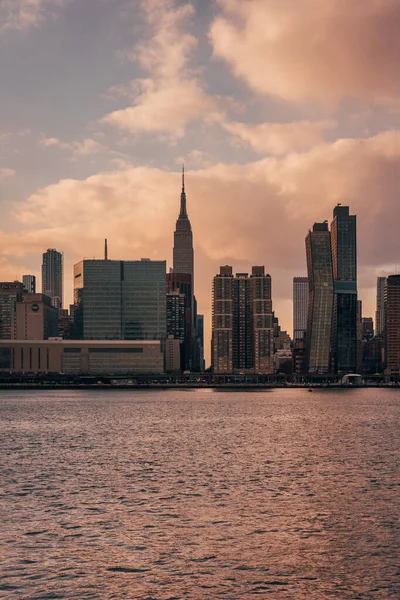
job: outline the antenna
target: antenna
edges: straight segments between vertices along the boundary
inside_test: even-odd
[[[106,238],[105,241],[105,246],[104,259],[107,260],[108,260],[108,242]]]

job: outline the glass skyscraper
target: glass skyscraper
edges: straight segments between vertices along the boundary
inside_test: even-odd
[[[63,305],[63,255],[55,249],[49,249],[43,254],[42,271],[42,293],[50,297],[53,305],[56,309],[61,309]]]
[[[166,262],[143,259],[139,261],[94,260],[84,260],[74,266],[75,332],[78,339],[109,340],[113,339],[132,340],[163,340],[166,336]]]
[[[330,359],[332,324],[333,296],[333,280],[331,246],[330,234],[327,222],[313,224],[313,230],[309,232],[306,238],[306,249],[309,289],[308,315],[306,341],[306,356],[307,368],[310,373],[326,374],[330,372]]]
[[[293,341],[295,342],[304,339],[307,327],[308,304],[309,292],[309,285],[307,277],[293,277]]]
[[[356,372],[357,366],[357,255],[356,232],[356,215],[349,215],[349,207],[338,205],[334,208],[331,226],[332,263],[334,283],[334,295],[332,345],[332,370],[340,374]]]

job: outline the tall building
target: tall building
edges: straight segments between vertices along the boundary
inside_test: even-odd
[[[52,306],[50,298],[43,294],[33,294],[25,294],[22,301],[17,302],[16,307],[16,340],[46,340],[52,337],[58,337],[58,312],[56,308]]]
[[[60,310],[63,306],[63,255],[55,249],[49,249],[43,254],[42,271],[42,293],[50,297],[54,307]]]
[[[384,330],[385,323],[384,300],[384,296],[386,277],[377,277],[377,291],[376,302],[375,325],[375,334],[378,335],[382,334]]]
[[[197,318],[197,322],[196,333],[199,352],[199,371],[205,371],[204,350],[204,315],[198,313]]]
[[[306,367],[309,373],[316,373],[325,374],[330,372],[330,359],[332,324],[333,298],[333,278],[330,234],[327,222],[322,223],[315,223],[312,231],[310,230],[306,238],[306,251],[309,286],[309,296],[306,347]]]
[[[215,374],[244,373],[268,374],[273,372],[273,335],[271,285],[271,279],[269,275],[265,275],[265,269],[261,266],[252,267],[251,277],[246,273],[239,273],[233,276],[231,266],[220,267],[220,273],[214,277],[213,284],[212,360],[213,369]]]
[[[349,206],[336,205],[333,212],[333,220],[331,224],[331,237],[332,263],[334,283],[334,300],[332,329],[332,363],[333,371],[342,374],[356,372],[357,364],[357,251],[356,228],[356,215],[349,215]]]
[[[184,331],[183,342],[181,346],[182,359],[182,363],[181,367],[183,371],[192,369],[192,354],[193,356],[192,341],[194,336],[193,319],[192,315],[194,306],[192,292],[192,276],[187,273],[175,273],[173,272],[166,275],[167,293],[167,302],[169,294],[178,293],[184,297]]]
[[[22,301],[24,289],[23,283],[16,281],[12,282],[0,282],[0,339],[7,340],[16,338],[16,303]]]
[[[74,265],[74,295],[75,299],[74,322],[75,335],[80,339],[105,340],[164,340],[166,336],[166,262],[143,259],[138,261],[96,260],[84,260]]]
[[[35,294],[36,292],[36,277],[33,275],[23,275],[22,280],[24,288],[28,294]]]
[[[295,343],[300,340],[303,340],[305,336],[307,328],[308,305],[309,293],[308,277],[293,277],[293,340]]]
[[[187,212],[185,186],[184,173],[184,169],[183,167],[182,178],[182,187],[180,203],[180,212],[176,224],[176,228],[174,234],[173,263],[173,273],[179,273],[190,274],[192,277],[192,294],[194,290],[194,261],[193,238],[191,224]]]
[[[390,375],[400,376],[400,275],[391,275],[386,279],[384,296],[385,308],[385,372]]]

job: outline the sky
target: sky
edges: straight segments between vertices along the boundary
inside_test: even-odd
[[[0,0],[0,280],[15,280],[30,272],[39,276],[42,253],[49,247],[65,252],[65,302],[73,301],[73,264],[83,258],[103,257],[104,238],[108,238],[110,259],[165,259],[171,267],[174,228],[179,209],[181,163],[185,162],[188,209],[194,235],[196,287],[199,312],[205,314],[208,352],[211,314],[211,282],[220,265],[231,264],[236,272],[248,272],[252,265],[264,265],[272,277],[274,310],[283,328],[292,330],[292,279],[306,274],[304,239],[314,222],[331,221],[334,205],[343,203],[357,216],[359,293],[366,317],[375,315],[376,276],[399,272],[400,256],[400,0],[109,0]]]

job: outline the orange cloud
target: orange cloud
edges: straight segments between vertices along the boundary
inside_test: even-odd
[[[187,173],[188,207],[194,233],[196,268],[196,292],[200,312],[206,313],[209,325],[211,280],[221,264],[232,264],[237,271],[247,271],[252,264],[264,264],[272,276],[275,308],[285,327],[290,328],[291,317],[289,309],[293,276],[305,273],[304,238],[314,221],[331,220],[333,207],[339,202],[350,205],[352,213],[358,216],[360,287],[366,289],[374,286],[376,273],[398,260],[400,249],[398,230],[400,219],[400,132],[389,131],[363,140],[345,139],[300,153],[293,153],[285,157],[269,157],[246,165],[220,164]],[[65,251],[67,283],[71,291],[73,263],[84,257],[102,256],[104,237],[109,238],[110,258],[137,259],[143,257],[171,260],[174,229],[179,207],[180,175],[148,167],[129,167],[123,170],[100,173],[81,181],[68,179],[41,189],[16,208],[14,214],[20,229],[15,233],[0,233],[0,248],[3,259],[14,268],[15,263],[22,265],[35,253],[39,265],[41,251],[52,246]],[[367,303],[365,307],[372,315],[373,305]]]
[[[254,90],[260,93],[273,95],[291,101],[315,100],[327,104],[334,103],[345,97],[355,97],[362,100],[369,99],[375,102],[397,102],[399,90],[400,59],[400,4],[398,0],[370,0],[361,3],[344,0],[217,0],[221,12],[215,19],[209,33],[215,56],[224,59],[232,68],[235,74],[244,80]]]
[[[180,4],[173,0],[144,0],[141,4],[150,32],[149,38],[139,44],[130,55],[151,77],[135,80],[130,87],[134,105],[113,112],[103,117],[102,122],[135,133],[167,132],[172,139],[183,137],[187,123],[204,116],[212,120],[218,112],[218,101],[204,93],[198,76],[187,65],[192,52],[197,46],[197,39],[187,32],[190,19],[195,11],[191,4]]]
[[[224,129],[256,152],[280,155],[295,151],[299,151],[310,148],[323,142],[324,138],[324,134],[327,130],[332,129],[337,125],[334,121],[325,120],[315,122],[303,121],[288,123],[264,123],[256,125],[249,125],[245,123],[233,122],[225,122],[221,123]]]

